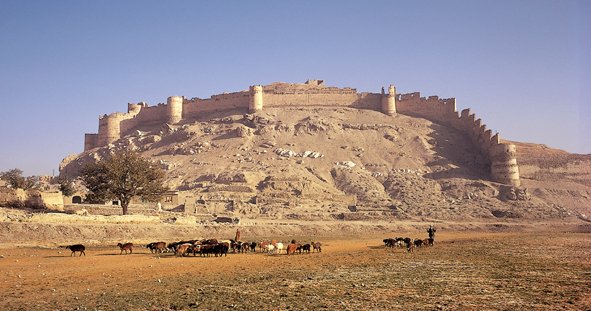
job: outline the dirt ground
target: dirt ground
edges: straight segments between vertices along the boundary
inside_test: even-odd
[[[416,233],[401,232],[384,235],[364,235],[340,239],[324,239],[322,252],[302,255],[230,254],[224,258],[175,257],[171,254],[157,255],[137,246],[132,255],[120,255],[116,247],[90,246],[83,257],[70,257],[70,250],[44,247],[11,247],[0,249],[0,290],[3,294],[2,310],[244,310],[524,310],[591,310],[591,237],[589,231],[579,232],[571,227],[560,229],[524,232],[438,231],[434,247],[416,249],[412,254],[400,249],[385,249],[382,238]],[[298,237],[304,241],[309,237]]]

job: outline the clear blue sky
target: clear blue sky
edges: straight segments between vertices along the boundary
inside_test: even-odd
[[[457,98],[458,109],[470,108],[505,139],[539,143],[577,153],[591,153],[591,21],[591,1],[323,1],[50,1],[0,0],[0,171],[19,167],[27,175],[56,173],[59,162],[67,155],[82,152],[84,133],[98,132],[98,115],[125,110],[128,102],[146,101],[150,104],[163,103],[170,94],[204,98],[221,92],[242,90],[253,84],[264,84],[276,81],[302,82],[310,78],[324,79],[329,85],[354,87],[361,91],[379,92],[382,86],[394,83],[399,93],[419,91],[423,94]]]

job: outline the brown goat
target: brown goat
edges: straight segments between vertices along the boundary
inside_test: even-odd
[[[181,257],[193,250],[193,244],[187,243],[183,243],[185,244],[178,245],[176,249],[175,250],[175,256]]]
[[[295,254],[297,248],[301,246],[300,244],[292,243],[290,243],[287,247],[287,255]],[[291,241],[294,242],[296,241]]]
[[[125,254],[131,254],[133,250],[133,243],[129,243],[121,244],[123,243],[118,243],[117,246],[119,246],[121,251],[120,254],[121,255],[125,250]]]
[[[166,249],[166,243],[164,242],[151,242],[153,243],[149,243],[146,247],[150,249],[151,253],[163,253]]]
[[[76,245],[72,245],[66,246],[66,249],[70,249],[72,251],[71,256],[74,256],[76,252],[80,252],[80,255],[78,256],[82,256],[83,253],[85,257],[85,246],[81,244],[74,244]]]

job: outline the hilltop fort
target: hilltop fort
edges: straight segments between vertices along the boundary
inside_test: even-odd
[[[111,144],[143,125],[166,124],[174,125],[198,118],[211,113],[236,110],[246,113],[257,113],[267,108],[300,107],[310,108],[315,107],[342,107],[378,111],[388,116],[394,117],[398,114],[422,118],[454,129],[464,134],[470,141],[474,149],[482,156],[490,170],[490,176],[493,181],[513,186],[520,186],[519,169],[517,163],[515,145],[502,141],[498,133],[493,134],[492,130],[487,128],[483,121],[468,109],[457,112],[455,98],[441,99],[437,96],[421,97],[421,93],[397,94],[394,86],[390,85],[386,92],[383,87],[381,93],[359,92],[354,88],[326,86],[323,80],[309,80],[302,84],[276,83],[250,86],[248,90],[214,95],[207,99],[195,98],[188,99],[183,96],[169,96],[166,103],[150,106],[144,102],[128,104],[127,113],[113,113],[99,117],[98,133],[85,133],[84,148],[85,152]]]

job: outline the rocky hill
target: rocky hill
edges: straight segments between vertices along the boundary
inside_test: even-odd
[[[396,217],[400,218],[419,217],[443,219],[500,218],[554,218],[574,216],[585,219],[591,214],[591,156],[571,154],[543,146],[516,142],[522,187],[507,186],[490,181],[489,169],[468,138],[455,129],[423,119],[402,115],[391,117],[376,111],[347,108],[305,108],[285,107],[267,109],[257,113],[244,115],[242,111],[229,111],[205,115],[200,119],[182,122],[176,125],[163,124],[144,125],[112,144],[63,159],[60,169],[62,175],[75,177],[83,163],[100,159],[117,150],[133,149],[161,164],[167,172],[169,187],[180,191],[185,200],[196,203],[197,212],[223,212],[241,215],[302,219],[324,217],[347,219]]]

